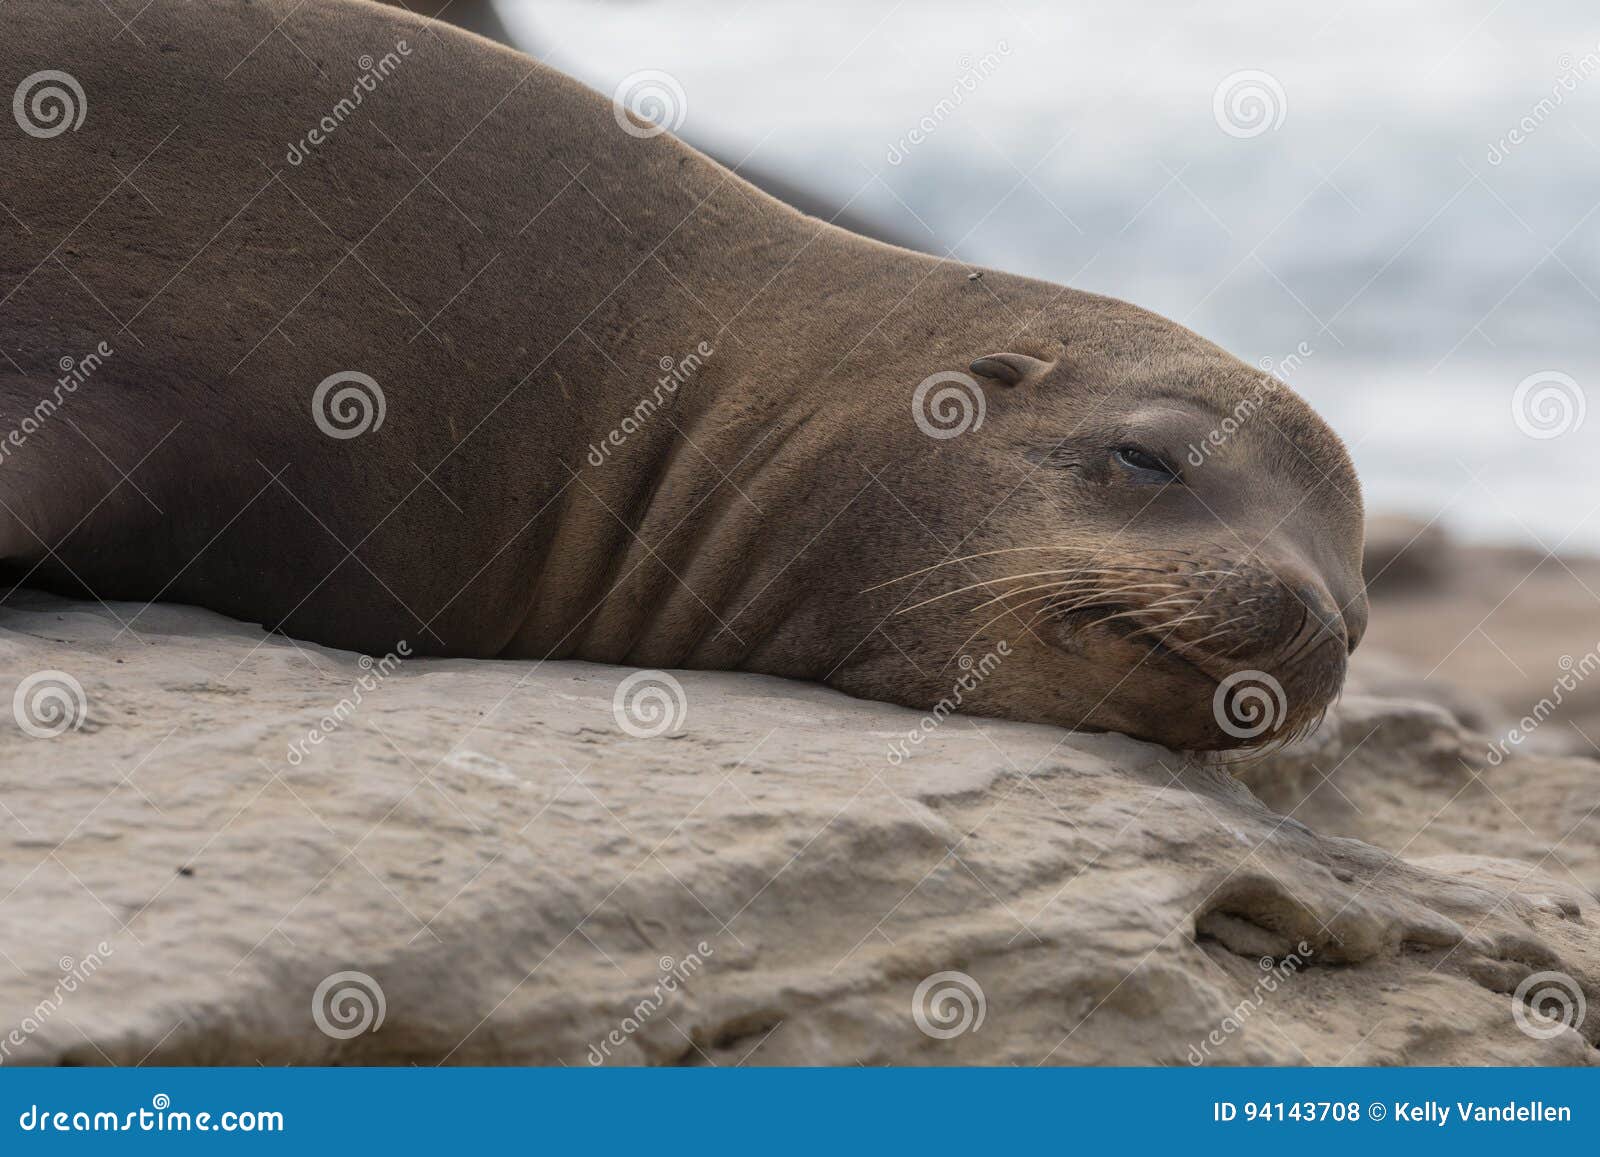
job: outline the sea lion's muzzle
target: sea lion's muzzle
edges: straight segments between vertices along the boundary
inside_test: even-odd
[[[1366,596],[1359,594],[1342,607],[1321,580],[1254,561],[1228,563],[1187,552],[1131,559],[1113,572],[1100,570],[1093,594],[1077,594],[1061,602],[1050,619],[1046,641],[1095,666],[1104,696],[1083,724],[1117,730],[1177,748],[1203,750],[1259,747],[1287,742],[1312,730],[1343,684],[1348,657],[1366,627]]]

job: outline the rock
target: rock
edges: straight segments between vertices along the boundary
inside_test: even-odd
[[[1548,553],[1542,549],[1446,543],[1443,549],[1426,549],[1435,569],[1427,581],[1390,582],[1391,576],[1412,566],[1405,562],[1385,573],[1371,588],[1371,622],[1364,641],[1354,656],[1351,687],[1369,693],[1421,698],[1444,705],[1472,728],[1502,735],[1531,716],[1539,721],[1532,737],[1517,746],[1550,754],[1600,755],[1600,633],[1594,629],[1600,580],[1600,559]],[[1366,560],[1369,579],[1383,566],[1384,542],[1404,544],[1417,532],[1405,520],[1373,519]],[[1424,535],[1406,555],[1429,541]]]
[[[770,678],[690,671],[655,677],[657,716],[613,707],[631,671],[576,663],[360,660],[186,608],[71,603],[22,593],[0,611],[0,648],[12,686],[51,671],[66,712],[0,728],[0,984],[0,1059],[10,1063],[596,1063],[777,1064],[1596,1063],[1597,1017],[1550,1035],[1525,1033],[1516,989],[1537,972],[1562,973],[1600,1010],[1600,906],[1573,875],[1593,880],[1594,831],[1584,826],[1534,875],[1503,857],[1539,860],[1557,827],[1600,799],[1594,772],[1521,757],[1478,771],[1459,726],[1438,709],[1349,700],[1314,745],[1261,760],[1241,773],[1288,816],[1263,803],[1228,769],[1124,738],[957,717],[925,730],[898,762],[890,746],[924,724],[912,712]],[[1490,792],[1543,792],[1518,801],[1532,833],[1472,826],[1496,807]],[[1381,816],[1393,802],[1420,831],[1412,842]],[[1350,795],[1350,811],[1325,799],[1324,777]]]
[[[1437,677],[1430,678],[1405,660],[1377,649],[1375,645],[1363,644],[1352,658],[1344,690],[1345,695],[1429,703],[1446,711],[1463,727],[1476,731],[1486,731],[1501,713],[1500,709],[1485,697]]]
[[[1437,705],[1345,695],[1315,734],[1295,746],[1236,765],[1236,773],[1265,804],[1326,834],[1361,839],[1412,859],[1459,866],[1466,855],[1487,853],[1519,862],[1520,873],[1534,880],[1545,874],[1557,882],[1564,911],[1600,892],[1600,764],[1585,757],[1536,756],[1496,746],[1496,740],[1467,730]]]
[[[1363,565],[1364,578],[1370,589],[1387,591],[1434,587],[1447,576],[1454,549],[1451,539],[1436,522],[1399,514],[1379,514],[1367,518]]]

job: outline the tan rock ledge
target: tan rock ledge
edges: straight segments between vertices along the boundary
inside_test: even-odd
[[[916,713],[768,678],[680,671],[655,685],[669,731],[651,739],[626,733],[612,703],[629,670],[581,664],[410,660],[372,665],[192,609],[136,606],[68,602],[22,593],[0,611],[5,695],[41,671],[71,676],[30,685],[33,736],[0,711],[0,1054],[3,1063],[1128,1064],[1245,1063],[1576,1064],[1600,1061],[1600,909],[1592,895],[1600,762],[1514,757],[1499,768],[1475,767],[1457,725],[1427,705],[1352,699],[1308,745],[1230,772],[1124,738],[956,717],[923,732],[895,762],[890,746],[922,726]],[[1589,1011],[1576,1028],[1533,1015],[1544,972],[1564,978]],[[655,717],[623,716],[636,733]]]

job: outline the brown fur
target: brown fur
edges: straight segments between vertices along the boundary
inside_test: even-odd
[[[962,664],[1005,643],[1012,653],[959,695],[964,711],[1130,732],[1183,747],[1237,746],[1211,715],[1217,678],[1259,668],[1283,683],[1291,714],[1262,741],[1313,720],[1336,690],[1362,619],[1359,491],[1344,448],[1299,399],[1279,388],[1201,468],[1181,461],[1264,377],[1182,328],[1130,305],[1037,281],[966,268],[868,241],[795,213],[667,135],[642,140],[619,130],[610,101],[508,49],[359,0],[154,0],[133,25],[147,47],[132,51],[96,0],[10,0],[0,52],[3,92],[44,67],[71,70],[89,98],[85,124],[48,141],[0,130],[0,347],[0,438],[49,394],[58,362],[108,342],[115,353],[0,464],[0,550],[18,579],[123,599],[191,602],[330,645],[383,653],[403,638],[419,654],[574,658],[659,667],[735,668],[824,681],[851,693],[927,708],[949,699]],[[1001,352],[1033,358],[1015,385],[979,378],[988,412],[981,428],[938,441],[912,421],[912,394],[923,379]],[[348,441],[325,437],[312,421],[312,390],[342,369],[371,374],[386,396],[384,424]],[[380,57],[403,39],[411,54],[301,165],[285,152],[350,91],[362,54]],[[589,455],[701,341],[713,351],[598,467]],[[1132,439],[1184,465],[1183,485],[1143,485],[1109,456]],[[1076,586],[1017,593],[1046,579],[1000,579],[1056,568]],[[1142,574],[1171,587],[1126,590]]]

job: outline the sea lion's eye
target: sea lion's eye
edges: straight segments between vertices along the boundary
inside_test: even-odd
[[[1178,471],[1157,455],[1136,446],[1123,446],[1113,450],[1113,457],[1119,465],[1145,476],[1151,481],[1167,482],[1181,480]]]

